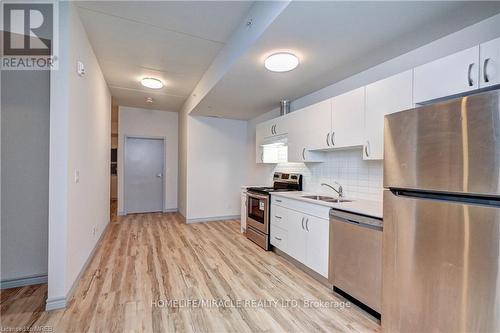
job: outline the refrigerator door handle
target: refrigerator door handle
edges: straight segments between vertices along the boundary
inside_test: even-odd
[[[391,191],[395,196],[402,197],[414,198],[419,199],[425,199],[441,201],[460,203],[465,204],[472,204],[497,207],[500,207],[500,197],[496,196],[495,197],[479,196],[468,194],[440,193],[436,192],[436,193],[410,190],[402,189],[391,189]]]

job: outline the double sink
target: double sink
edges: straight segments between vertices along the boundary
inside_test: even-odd
[[[326,202],[331,203],[335,203],[350,202],[353,200],[349,200],[338,197],[337,198],[328,196],[312,195],[303,195],[305,196],[301,196],[306,199],[317,200]]]

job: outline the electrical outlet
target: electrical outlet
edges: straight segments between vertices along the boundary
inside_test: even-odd
[[[74,181],[75,183],[79,183],[80,179],[80,175],[79,170],[75,170],[74,173]]]

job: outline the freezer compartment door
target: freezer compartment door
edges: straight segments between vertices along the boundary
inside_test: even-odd
[[[419,189],[429,191],[496,195],[500,195],[500,92],[497,90],[418,108],[385,116],[384,141],[384,186],[388,188],[402,188]]]
[[[386,190],[384,194],[383,269],[382,298],[382,327],[384,332],[500,332],[500,276],[499,272],[500,230],[500,207],[487,206],[400,196]]]

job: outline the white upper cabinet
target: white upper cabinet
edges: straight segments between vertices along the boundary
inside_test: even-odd
[[[383,159],[384,121],[384,115],[412,108],[413,107],[412,98],[413,70],[407,71],[379,81],[366,86],[366,103],[364,129],[364,141],[363,158],[370,160],[378,160]]]
[[[279,148],[275,147],[263,147],[262,144],[271,143],[274,138],[278,138],[285,135],[289,130],[288,125],[290,124],[288,116],[279,117],[257,124],[256,129],[256,163],[268,163],[275,164],[282,161],[280,159],[281,152]]]
[[[414,68],[414,103],[416,104],[444,97],[467,92],[479,88],[479,45],[471,48]]]
[[[282,116],[284,117],[279,117],[257,124],[256,129],[256,136],[258,141],[261,142],[266,138],[269,138],[274,136],[286,134],[288,131],[287,124],[288,124],[287,120],[287,116]]]
[[[341,95],[337,96],[332,99],[332,130],[330,136],[331,148],[343,148],[363,145],[364,114],[365,106],[365,87],[362,87]]]
[[[324,159],[322,153],[310,150],[313,149],[320,149],[327,146],[326,138],[329,137],[331,129],[331,102],[330,99],[296,111],[288,115],[289,119],[288,148],[288,162],[320,162]]]
[[[332,109],[331,102],[331,98],[307,107],[296,112],[300,113],[300,120],[297,125],[299,126],[304,133],[305,137],[304,145],[309,149],[323,149],[331,147],[331,140],[330,142],[332,117],[331,110]]]
[[[479,83],[481,88],[490,86],[500,84],[500,38],[484,43],[480,45],[480,79]]]

